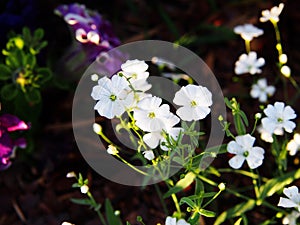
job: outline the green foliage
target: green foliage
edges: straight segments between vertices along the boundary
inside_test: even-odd
[[[40,90],[52,77],[51,71],[47,68],[37,66],[37,60],[36,55],[47,45],[47,41],[42,41],[45,32],[41,29],[34,30],[33,35],[28,28],[24,27],[22,34],[11,33],[5,49],[3,49],[2,53],[5,57],[4,63],[0,65],[0,82],[3,82],[1,92],[1,97],[7,101],[14,101],[17,96],[18,92],[23,93],[27,102],[31,105],[38,104],[41,100]]]
[[[106,199],[105,202],[105,208],[106,218],[108,222],[109,225],[122,225],[122,223],[119,217],[116,215],[114,210],[109,199]]]

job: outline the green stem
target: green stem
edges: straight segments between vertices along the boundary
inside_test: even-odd
[[[282,46],[281,41],[280,32],[277,22],[273,21],[271,21],[274,27],[276,37],[277,45],[276,43],[276,48],[278,52],[278,54],[279,56],[283,54],[282,50]]]
[[[158,185],[156,183],[154,186],[156,191],[158,195],[163,208],[164,213],[167,215],[169,214],[165,201],[163,200],[163,196]]]
[[[257,200],[260,196],[259,187],[258,188],[257,178],[252,178],[252,181],[254,188],[256,198]],[[251,173],[255,174],[251,168],[250,171],[251,169]]]
[[[231,173],[235,173],[239,174],[244,175],[253,179],[257,179],[260,178],[257,174],[242,170],[235,170],[228,168],[222,168],[217,170],[222,173],[223,172],[229,173],[233,172]],[[262,179],[264,182],[268,181],[268,179],[264,177],[262,177]]]
[[[137,172],[142,174],[146,176],[150,176],[149,174],[137,168],[133,165],[128,162],[119,155],[117,154],[114,155],[118,158],[128,166]]]
[[[246,52],[249,53],[251,48],[250,47],[250,41],[249,40],[245,40],[245,42]]]
[[[100,220],[103,225],[107,225],[107,224],[103,216],[100,211],[100,209],[97,209],[98,204],[97,203],[91,193],[90,193],[88,190],[87,195],[91,201],[92,202],[92,206],[96,212]]]
[[[176,195],[174,194],[171,195],[171,196],[175,205],[176,209],[180,216],[181,215],[182,215],[178,200]]]

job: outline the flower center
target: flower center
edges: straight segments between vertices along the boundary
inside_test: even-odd
[[[155,117],[155,113],[154,112],[150,112],[148,115],[149,118],[154,118]]]
[[[194,101],[190,101],[192,102],[190,103],[192,107],[198,106],[197,105],[196,101],[192,100]]]
[[[248,150],[247,152],[246,150],[243,154],[244,157],[247,157],[249,154]]]
[[[117,98],[117,96],[113,94],[110,96],[110,100],[113,101],[115,101]]]
[[[283,121],[283,119],[282,118],[278,118],[277,121],[278,123],[282,123]]]

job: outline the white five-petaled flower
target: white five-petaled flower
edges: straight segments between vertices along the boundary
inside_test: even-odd
[[[296,155],[296,154],[300,149],[300,135],[299,133],[295,133],[292,140],[289,141],[286,147],[287,151],[289,151],[289,154],[292,156]]]
[[[297,225],[297,220],[300,216],[300,213],[297,211],[293,210],[290,214],[287,215],[283,218],[282,223],[284,225]]]
[[[128,60],[123,64],[121,66],[122,71],[119,73],[122,73],[129,81],[132,86],[135,90],[143,91],[144,92],[150,89],[152,85],[147,82],[147,78],[149,77],[149,72],[146,72],[147,68],[148,70],[148,65],[143,61],[135,59],[136,60]]]
[[[111,79],[104,77],[98,80],[98,85],[94,86],[91,95],[94,100],[98,100],[97,104],[95,105],[94,109],[97,110],[100,115],[110,119],[114,118],[116,116],[121,116],[129,106],[133,104],[134,98],[133,93],[128,93],[129,84],[125,78],[117,75],[114,75]]]
[[[292,186],[288,188],[284,188],[283,193],[289,198],[285,198],[281,197],[280,198],[278,205],[279,206],[286,208],[296,208],[300,213],[300,195],[296,186]]]
[[[257,83],[252,85],[252,90],[251,88],[250,94],[252,98],[258,98],[260,102],[266,102],[268,97],[272,96],[275,92],[275,87],[273,86],[268,86],[267,84],[267,80],[264,78],[257,80]]]
[[[234,28],[234,32],[237,34],[241,35],[242,38],[246,41],[250,41],[255,37],[257,37],[263,34],[264,33],[263,30],[258,28],[251,24],[245,24],[243,25],[239,25],[235,27]]]
[[[283,128],[286,132],[291,133],[297,125],[293,122],[289,120],[297,118],[296,117],[295,111],[289,106],[284,106],[286,105],[282,102],[275,102],[274,106],[269,104],[265,110],[264,108],[264,112],[267,117],[263,118],[262,121],[262,125],[263,127],[268,133],[278,135],[282,135],[283,133]]]
[[[199,120],[205,118],[210,112],[210,107],[213,103],[212,99],[212,95],[211,93],[206,87],[194,85],[189,84],[189,85],[183,87],[178,91],[175,94],[173,101],[176,105],[183,106],[179,108],[178,108],[176,112],[176,113],[182,120],[186,121]]]
[[[190,223],[188,223],[183,219],[179,219],[178,222],[176,218],[173,218],[169,216],[166,218],[165,225],[190,225]]]
[[[148,160],[150,161],[154,159],[155,157],[155,156],[152,150],[147,150],[143,152],[144,157]]]
[[[252,169],[254,169],[258,167],[262,164],[264,157],[264,149],[260,147],[253,147],[254,141],[255,143],[255,138],[250,135],[251,134],[248,134],[244,135],[236,136],[235,141],[231,141],[229,142],[227,147],[227,151],[232,154],[236,154],[229,160],[229,164],[232,168],[237,169],[239,169],[246,159],[248,166]]]
[[[266,22],[270,20],[273,23],[277,23],[279,20],[279,16],[281,13],[284,7],[284,3],[280,3],[279,6],[275,6],[270,9],[272,10],[263,10],[262,13],[262,17],[260,17],[260,21],[262,22]]]
[[[236,61],[235,66],[235,73],[238,75],[242,74],[249,73],[253,75],[259,73],[261,73],[261,71],[260,67],[264,65],[265,63],[265,62],[264,58],[257,58],[257,53],[252,51],[247,54],[243,54],[240,56],[238,61]]]

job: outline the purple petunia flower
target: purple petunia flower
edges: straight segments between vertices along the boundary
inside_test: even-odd
[[[0,170],[3,170],[9,167],[11,164],[10,158],[12,157],[16,148],[16,147],[25,148],[26,146],[26,140],[23,138],[19,138],[15,140],[14,140],[9,136],[9,132],[11,132],[19,130],[27,130],[30,128],[28,124],[21,120],[17,117],[13,115],[7,114],[5,114],[0,116]]]
[[[97,65],[96,66],[101,68],[102,72],[104,70],[105,74],[109,74],[113,71],[114,72],[119,71],[121,65],[128,57],[120,52],[116,52],[109,54],[105,54],[110,50],[120,45],[120,41],[114,33],[111,25],[108,21],[103,19],[101,15],[95,11],[89,10],[84,5],[76,3],[68,5],[60,5],[55,9],[55,13],[63,18],[70,28],[76,42],[71,47],[62,60],[63,64],[68,67],[71,73],[82,72],[82,70],[88,67],[92,62],[96,61]]]

